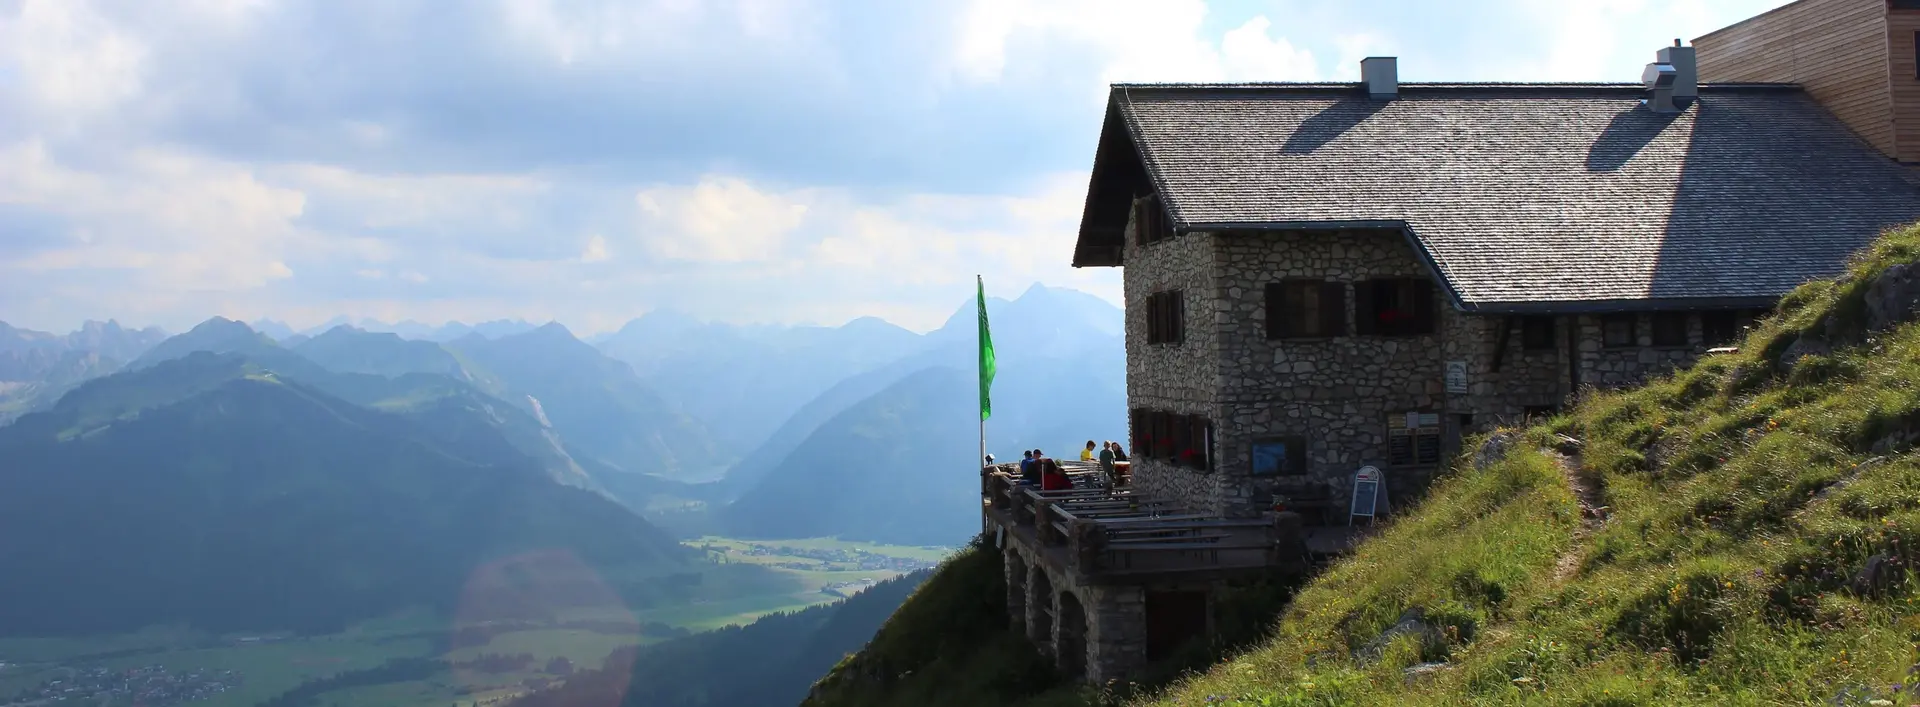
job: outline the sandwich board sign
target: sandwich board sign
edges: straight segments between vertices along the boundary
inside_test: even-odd
[[[1378,468],[1370,465],[1362,467],[1355,473],[1349,521],[1349,525],[1353,525],[1353,517],[1366,517],[1370,523],[1376,515],[1380,499],[1384,494],[1384,476]]]

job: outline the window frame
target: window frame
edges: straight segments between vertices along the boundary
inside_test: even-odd
[[[1287,278],[1266,284],[1263,305],[1266,313],[1265,336],[1267,340],[1298,339],[1324,339],[1346,336],[1349,332],[1347,310],[1348,289],[1347,283],[1314,278]],[[1294,318],[1307,313],[1301,306],[1301,301],[1310,291],[1314,300],[1310,315],[1304,319],[1313,322],[1313,332],[1300,332]]]
[[[1690,346],[1690,317],[1688,312],[1653,312],[1650,316],[1650,329],[1649,334],[1652,346],[1663,348],[1680,348]],[[1670,336],[1676,333],[1671,327],[1678,325],[1677,339]],[[1663,326],[1669,329],[1663,332]]]
[[[1414,277],[1396,277],[1392,278],[1374,278],[1355,283],[1355,330],[1357,334],[1387,337],[1411,337],[1432,335],[1437,332],[1439,316],[1434,282],[1430,278]],[[1383,322],[1384,315],[1393,309],[1382,309],[1381,302],[1384,297],[1408,300],[1404,307],[1411,315],[1398,322]]]
[[[1558,349],[1558,318],[1551,315],[1524,315],[1520,318],[1521,340],[1521,350],[1528,352],[1537,352],[1554,351]],[[1544,326],[1545,345],[1538,345],[1535,338]]]
[[[1148,193],[1135,202],[1135,245],[1142,247],[1174,238],[1172,226],[1165,209],[1157,193]]]
[[[1147,298],[1147,343],[1151,345],[1178,345],[1184,342],[1184,304],[1182,290],[1175,289],[1151,293]]]
[[[1639,316],[1634,313],[1615,313],[1599,315],[1598,320],[1600,331],[1601,345],[1603,349],[1619,350],[1637,348],[1639,344]],[[1610,324],[1625,322],[1627,327],[1627,344],[1613,343],[1609,330]]]
[[[1701,313],[1702,344],[1708,348],[1719,348],[1739,343],[1741,328],[1739,310],[1712,310]]]

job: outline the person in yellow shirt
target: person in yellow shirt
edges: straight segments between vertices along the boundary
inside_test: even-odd
[[[1079,460],[1083,462],[1089,462],[1093,461],[1095,454],[1096,442],[1089,440],[1079,454]]]

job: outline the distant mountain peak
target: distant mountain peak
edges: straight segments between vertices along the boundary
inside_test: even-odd
[[[254,334],[255,330],[244,323],[219,316],[215,316],[206,320],[189,330],[189,333],[209,334],[213,333]]]

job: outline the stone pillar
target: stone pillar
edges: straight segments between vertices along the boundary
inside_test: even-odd
[[[1004,572],[1007,588],[1007,613],[1010,622],[1017,630],[1026,623],[1027,594],[1029,590],[1028,566],[1024,558],[1017,550],[1010,547],[1004,552]]]
[[[1087,587],[1086,599],[1091,606],[1092,622],[1088,628],[1087,642],[1091,649],[1091,657],[1086,666],[1086,681],[1096,684],[1125,677],[1144,666],[1146,651],[1146,625],[1144,591],[1138,586]]]

